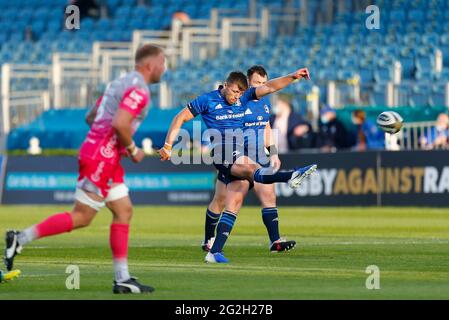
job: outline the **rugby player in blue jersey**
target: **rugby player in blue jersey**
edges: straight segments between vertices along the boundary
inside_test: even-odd
[[[267,167],[271,164],[274,169],[279,169],[281,164],[279,157],[273,150],[270,159],[266,155],[264,150],[274,144],[274,139],[269,121],[271,110],[270,100],[266,97],[263,97],[259,100],[252,100],[247,103],[244,118],[244,132],[250,134],[245,134],[245,146],[248,156],[263,167]],[[267,230],[270,241],[270,252],[278,252],[287,251],[294,248],[297,242],[293,241],[288,241],[280,237],[279,229],[278,212],[276,205],[276,196],[274,184],[266,184],[254,183],[254,190],[262,206],[262,218]],[[215,237],[215,229],[222,212],[225,208],[226,188],[226,179],[222,174],[218,174],[215,189],[215,194],[206,211],[205,224],[205,237],[202,245],[202,249],[208,252],[211,248]],[[268,75],[264,67],[256,65],[248,69],[247,74],[250,87],[257,87],[265,84],[268,80]]]
[[[228,259],[224,257],[222,250],[226,241],[229,236],[245,197],[252,184],[257,183],[267,184],[280,183],[287,183],[292,188],[297,188],[303,180],[316,170],[317,166],[313,164],[306,167],[286,171],[271,167],[263,167],[248,157],[244,147],[243,123],[248,101],[258,100],[267,95],[278,91],[286,87],[295,81],[302,79],[310,80],[308,68],[302,68],[288,75],[271,80],[256,88],[248,88],[248,83],[246,75],[237,71],[230,73],[225,82],[223,87],[200,96],[192,101],[176,115],[171,124],[164,145],[159,151],[162,161],[170,160],[172,147],[183,124],[200,114],[211,133],[212,152],[213,164],[224,178],[226,186],[225,208],[216,227],[216,237],[213,245],[205,258],[206,262],[215,263],[227,263]],[[274,154],[275,147],[273,144],[270,148],[270,154]]]

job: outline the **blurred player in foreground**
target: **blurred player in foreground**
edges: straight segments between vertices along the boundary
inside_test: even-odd
[[[198,97],[188,104],[173,120],[167,134],[164,147],[159,150],[162,161],[170,160],[172,147],[184,122],[192,120],[197,115],[201,115],[213,139],[212,160],[215,167],[224,178],[226,189],[225,208],[217,225],[215,242],[205,258],[206,262],[215,263],[227,263],[228,259],[224,257],[222,250],[235,222],[238,213],[251,184],[256,182],[264,184],[271,184],[279,182],[286,183],[292,188],[297,188],[303,180],[316,170],[317,166],[312,165],[287,171],[280,171],[272,167],[264,168],[249,158],[246,154],[243,141],[244,115],[248,101],[258,100],[264,96],[279,91],[299,79],[310,79],[309,72],[305,67],[288,75],[271,80],[256,88],[248,88],[247,76],[241,72],[231,72],[227,78],[223,87]],[[270,146],[270,152],[275,153],[276,146]]]
[[[269,121],[271,110],[270,100],[266,97],[264,97],[259,100],[252,100],[247,103],[244,118],[244,131],[252,130],[254,134],[245,135],[245,147],[248,151],[249,157],[263,167],[267,167],[271,164],[276,170],[282,165],[277,153],[272,152],[270,159],[265,156],[265,148],[272,146],[275,142]],[[270,244],[269,248],[271,252],[279,252],[291,250],[295,247],[296,241],[290,241],[280,238],[279,228],[278,211],[276,204],[276,196],[274,184],[268,184],[254,183],[254,190],[262,206],[262,218],[267,230],[270,240]],[[215,189],[214,197],[206,210],[205,227],[205,237],[201,248],[205,251],[210,251],[214,241],[215,229],[225,205],[226,193],[226,179],[222,174],[218,174]],[[247,75],[250,87],[258,87],[265,84],[268,80],[268,75],[264,67],[256,65],[247,70]]]
[[[108,85],[101,100],[90,130],[79,152],[79,175],[75,197],[75,203],[72,211],[55,214],[45,220],[22,231],[11,230],[6,232],[6,247],[4,255],[4,261],[8,270],[12,270],[14,257],[21,252],[23,246],[34,240],[71,231],[80,228],[88,226],[101,208],[106,205],[113,215],[112,223],[110,227],[110,245],[112,252],[115,275],[113,283],[113,293],[146,293],[154,291],[152,287],[140,284],[135,278],[130,276],[127,263],[128,251],[129,227],[132,215],[132,204],[128,194],[128,189],[124,182],[124,171],[120,163],[122,156],[129,156],[135,164],[141,162],[144,157],[143,151],[136,146],[132,137],[147,114],[150,97],[148,84],[159,82],[165,70],[165,57],[161,48],[151,45],[145,45],[137,50],[135,57],[135,70]]]

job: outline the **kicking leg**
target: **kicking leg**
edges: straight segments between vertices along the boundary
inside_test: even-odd
[[[153,292],[154,288],[140,284],[135,278],[130,276],[128,269],[128,252],[129,230],[129,226],[133,213],[131,200],[128,195],[128,188],[123,184],[119,184],[112,187],[106,199],[106,205],[113,215],[113,219],[110,228],[110,243],[113,259],[115,275],[115,280],[113,284],[113,293],[146,293]]]
[[[292,188],[298,188],[304,179],[311,175],[317,169],[317,165],[313,164],[302,168],[296,168],[293,170],[286,170],[275,171],[272,167],[264,168],[257,164],[256,164],[246,156],[241,156],[231,168],[231,174],[239,178],[245,179],[251,182],[256,182],[264,184],[283,183],[287,183]]]

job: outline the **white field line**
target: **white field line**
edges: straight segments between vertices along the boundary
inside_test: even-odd
[[[445,239],[431,239],[429,240],[396,240],[388,241],[390,240],[380,241],[347,241],[325,242],[309,242],[301,243],[300,239],[298,245],[301,247],[315,246],[350,245],[396,245],[401,244],[405,245],[428,244],[449,244],[449,240]],[[164,245],[154,244],[148,245],[144,244],[138,245],[130,245],[129,248],[159,248],[177,247],[181,246],[186,247],[200,247],[200,244],[187,244],[183,243],[170,243],[170,245]],[[104,247],[102,246],[92,246],[88,245],[84,246],[54,246],[50,245],[46,246],[35,246],[31,245],[26,248],[35,249],[74,249],[87,248]],[[265,243],[246,243],[233,242],[229,247],[260,247],[269,246]]]
[[[251,265],[227,265],[223,266],[214,264],[212,265],[204,263],[204,262],[196,264],[175,264],[144,262],[130,262],[130,268],[137,267],[170,269],[188,271],[194,272],[203,271],[217,272],[218,268],[220,272],[231,271],[254,272],[265,273],[270,270],[276,270],[277,275],[281,272],[289,273],[299,273],[310,272],[329,273],[329,275],[337,273],[343,274],[364,273],[365,270],[363,270],[356,268],[352,269],[338,268],[300,267],[289,267],[275,266],[271,267],[267,266]],[[63,262],[59,260],[36,260],[34,261],[22,261],[21,264],[26,265],[42,265],[46,266],[51,265],[67,265],[67,262]],[[97,266],[103,268],[112,268],[112,263],[108,262],[88,262],[84,261],[77,263],[71,261],[70,264],[75,264],[82,267],[93,266]],[[399,271],[389,271],[385,270],[384,273],[391,274],[395,273],[403,275],[409,273],[414,274],[418,271],[397,270]],[[96,271],[92,270],[87,272],[83,269],[81,273],[94,274],[104,274],[104,271]],[[436,274],[443,274],[448,275],[449,271],[429,271],[429,273]],[[39,274],[31,274],[27,276],[40,276]],[[59,274],[50,274],[52,275],[66,275],[62,272]],[[44,274],[41,276],[47,276],[48,274]]]

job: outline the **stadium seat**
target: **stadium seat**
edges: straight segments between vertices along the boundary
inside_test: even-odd
[[[429,98],[430,90],[429,86],[415,85],[412,89],[411,91],[409,103],[411,107],[425,107],[429,105]]]
[[[313,71],[315,84],[325,88],[327,80],[345,80],[359,73],[363,84],[375,85],[369,94],[374,104],[385,104],[385,83],[392,78],[391,69],[394,61],[399,60],[402,64],[404,88],[423,82],[444,81],[449,79],[449,0],[410,0],[378,0],[373,3],[381,7],[382,28],[378,31],[367,30],[364,25],[366,12],[346,12],[337,14],[333,24],[298,26],[295,35],[279,35],[274,23],[269,27],[274,36],[268,40],[257,38],[255,48],[234,48],[228,51],[219,50],[216,59],[202,61],[195,59],[190,62],[180,62],[176,70],[167,76],[173,91],[184,97],[213,86],[216,81],[222,81],[225,74],[237,66],[244,68],[251,63],[260,63],[266,65],[271,77],[284,74],[294,68],[298,58]],[[5,1],[0,14],[0,61],[23,63],[50,63],[52,51],[83,52],[91,51],[93,41],[101,40],[118,41],[131,41],[132,29],[161,29],[170,26],[172,12],[183,9],[194,19],[206,19],[211,8],[237,9],[244,15],[248,6],[247,2],[235,2],[199,0],[193,3],[186,0],[146,1],[144,6],[138,4],[142,1],[108,0],[102,1],[109,7],[107,16],[100,19],[85,18],[81,21],[82,29],[76,32],[66,32],[62,30],[61,12],[67,0],[37,0],[21,2]],[[410,92],[404,89],[404,101],[409,99],[416,106],[423,104],[437,105],[445,101],[442,92],[426,92],[418,87]],[[433,53],[436,48],[442,49],[445,69],[439,74],[433,74]],[[23,44],[24,32],[28,24],[32,27],[36,37],[34,44]],[[269,6],[275,8],[282,8],[284,0],[260,0],[257,7]],[[46,84],[24,81],[13,84],[19,88],[37,88]],[[311,9],[320,10],[315,1],[311,1]],[[352,0],[344,2],[348,9],[352,6]],[[293,93],[304,87],[294,86]],[[325,97],[325,89],[319,99]],[[298,5],[299,1],[293,1],[294,5]],[[156,88],[154,98],[158,94]]]
[[[370,104],[374,106],[382,106],[386,105],[386,85],[382,84],[379,84],[374,86],[374,89],[370,96]]]

